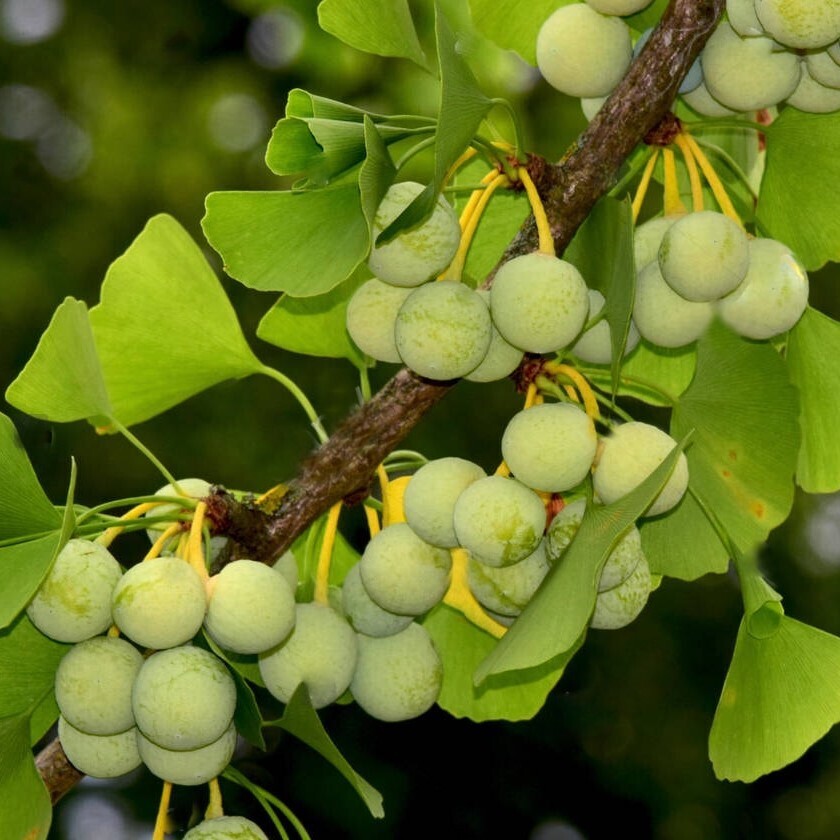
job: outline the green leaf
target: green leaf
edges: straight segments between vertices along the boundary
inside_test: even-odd
[[[266,722],[265,726],[276,726],[287,731],[314,749],[343,775],[363,800],[373,816],[379,818],[384,816],[381,795],[352,768],[329,737],[312,705],[306,685],[302,684],[296,690],[288,704],[282,717],[278,721]]]
[[[368,224],[368,230],[372,233],[376,211],[395,178],[397,171],[393,164],[385,142],[370,117],[365,114],[364,123],[364,140],[366,156],[359,173],[359,185],[362,208]]]
[[[347,303],[363,280],[364,274],[357,271],[354,276],[328,292],[312,297],[298,298],[285,294],[277,302],[263,317],[257,329],[257,336],[265,341],[292,352],[312,356],[348,359],[357,366],[365,365],[365,358],[350,340],[345,327]]]
[[[789,334],[787,360],[791,378],[800,395],[800,426],[802,437],[796,473],[797,482],[806,492],[817,493],[833,492],[840,489],[840,447],[837,442],[837,419],[840,415],[840,370],[836,361],[840,356],[840,323],[809,307],[801,319]]]
[[[588,287],[601,291],[606,299],[606,318],[610,326],[613,363],[611,367],[611,390],[617,394],[624,350],[629,331],[635,295],[635,275],[633,241],[633,220],[630,202],[606,197],[600,200],[575,235],[563,257],[577,267],[586,281]]]
[[[687,453],[691,487],[703,504],[713,511],[735,544],[746,553],[766,538],[769,531],[787,518],[792,505],[794,489],[793,478],[799,445],[797,392],[789,383],[786,365],[771,345],[740,339],[719,323],[715,323],[698,343],[697,372],[691,385],[681,397],[672,415],[671,434],[678,439],[690,429],[695,429],[695,440]]]
[[[757,551],[748,556],[736,551],[734,559],[741,587],[745,613],[744,618],[749,634],[756,638],[765,638],[777,632],[781,618],[784,613],[781,603],[782,598],[766,581],[757,567]]]
[[[407,0],[366,0],[365,4],[354,0],[323,0],[318,7],[318,18],[321,28],[353,47],[362,51],[383,56],[407,58],[424,68],[427,68],[427,59],[419,42],[408,5]]]
[[[607,506],[589,505],[575,537],[560,561],[552,567],[542,584],[517,620],[477,669],[474,678],[477,685],[491,675],[565,661],[567,655],[579,642],[586,629],[595,604],[598,582],[602,568],[617,541],[646,509],[667,481],[680,453],[688,441],[687,435],[649,477],[625,497]]]
[[[50,797],[37,771],[29,744],[29,724],[26,714],[0,718],[0,742],[4,746],[0,752],[0,837],[24,840],[43,840],[47,837],[52,815]]]
[[[757,221],[766,234],[786,244],[797,256],[808,270],[815,270],[827,262],[840,260],[840,215],[837,211],[837,184],[840,180],[840,113],[826,114],[808,114],[787,106],[778,118],[765,131],[767,142],[767,162],[759,196]]]
[[[36,629],[27,616],[22,613],[11,626],[0,631],[0,719],[20,715],[31,720],[30,732],[27,736],[27,743],[34,743],[42,736],[57,718],[57,710],[54,699],[54,681],[56,669],[63,656],[72,646],[51,640]]]
[[[709,753],[717,778],[750,782],[797,759],[840,719],[840,638],[782,615],[775,632],[758,638],[749,631],[746,616],[740,626],[732,660],[723,688],[709,737]]]
[[[443,663],[443,683],[437,704],[448,713],[459,718],[467,718],[477,722],[500,719],[514,721],[530,719],[541,709],[548,694],[563,674],[565,666],[578,647],[573,647],[566,657],[554,658],[551,662],[526,671],[491,676],[478,687],[474,684],[472,676],[476,668],[492,651],[496,643],[494,638],[465,619],[462,614],[442,604],[429,613],[422,622],[430,634]]]
[[[262,368],[244,339],[234,311],[219,281],[196,243],[176,220],[164,213],[151,218],[134,242],[109,268],[101,289],[101,302],[90,311],[90,318],[115,417],[126,427],[155,416],[191,396],[226,379],[243,377]]]
[[[68,297],[59,305],[32,355],[23,370],[7,389],[6,397],[10,404],[35,417],[56,422],[69,422],[90,418],[102,426],[112,414],[112,410],[98,356],[87,308],[84,302]]]
[[[532,65],[536,65],[536,42],[537,34],[544,21],[558,8],[569,4],[576,0],[531,0],[525,13],[520,0],[470,0],[470,8],[475,26],[482,34],[502,48],[514,50],[524,59]]]
[[[265,291],[284,291],[295,297],[308,297],[325,293],[347,278],[367,256],[370,244],[367,223],[361,206],[358,186],[353,184],[305,192],[216,192],[208,195],[202,226],[209,243],[221,254],[228,274],[246,286]]]

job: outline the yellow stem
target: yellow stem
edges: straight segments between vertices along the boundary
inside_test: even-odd
[[[165,546],[170,539],[180,532],[181,528],[181,523],[173,523],[158,537],[142,560],[144,561],[153,559],[158,557]]]
[[[280,483],[269,489],[259,496],[255,501],[256,505],[268,513],[273,513],[279,505],[279,503],[287,491],[287,485]]]
[[[537,226],[539,238],[539,252],[545,254],[556,256],[556,251],[552,231],[543,203],[530,175],[525,167],[517,167],[517,173],[525,188]]]
[[[171,795],[172,786],[172,782],[164,781],[153,833],[152,840],[165,840],[168,818],[168,812]]]
[[[576,387],[582,398],[587,415],[595,421],[600,417],[600,412],[595,394],[585,377],[578,371],[574,368],[568,365],[559,363],[549,362],[544,366],[547,372],[557,375],[563,375],[572,381]]]
[[[651,153],[644,170],[632,202],[632,212],[634,224],[637,221],[654,172],[655,166],[659,153],[659,148],[654,148]]]
[[[126,520],[130,520],[138,518],[142,515],[156,507],[165,503],[161,502],[146,502],[138,505],[123,514],[119,519]],[[97,543],[107,548],[120,533],[124,530],[124,526],[114,526],[105,530],[95,541]]]
[[[438,280],[448,280],[461,281],[463,270],[471,243],[482,215],[494,192],[501,186],[510,182],[505,174],[495,174],[484,189],[479,190],[480,194],[471,214],[464,227],[458,249],[452,261],[447,269],[439,275]]]
[[[118,638],[120,635],[120,631],[117,625],[113,624],[107,632],[107,636],[111,638]]]
[[[369,533],[371,539],[378,534],[381,528],[377,511],[373,508],[365,504],[364,509],[367,522]]]
[[[468,587],[468,568],[469,554],[465,549],[451,549],[452,567],[450,583],[443,600],[446,604],[462,613],[473,624],[496,638],[501,638],[505,633],[507,628],[487,615]]]
[[[682,154],[684,158],[688,172],[691,187],[692,201],[692,208],[693,212],[701,212],[704,208],[704,203],[700,176],[695,158],[690,146],[686,141],[685,137],[681,135],[677,135],[675,142]]]
[[[485,191],[485,188],[474,189],[463,209],[459,218],[459,224],[463,234],[474,212],[477,205]],[[481,179],[480,183],[486,186],[498,176],[497,169],[491,169]]]
[[[444,186],[448,184],[459,168],[474,157],[477,153],[475,149],[470,147],[464,151],[448,169],[444,178],[443,183]]]
[[[505,461],[503,460],[496,469],[494,474],[497,475],[506,477],[510,475],[510,470]]]
[[[531,382],[528,386],[524,403],[523,410],[531,407],[537,404],[540,399],[540,395],[537,387],[535,383]]]
[[[580,403],[581,399],[573,385],[569,384],[562,384],[563,389],[570,400],[576,403]]]
[[[670,148],[663,148],[663,155],[664,181],[664,211],[665,215],[678,215],[686,213],[686,209],[680,197],[678,180],[676,166],[676,161],[674,153]]]
[[[703,151],[691,135],[684,134],[685,140],[711,189],[716,200],[722,212],[743,227],[743,223],[716,172]]]
[[[389,480],[384,466],[381,463],[377,468],[376,472],[380,486],[380,492],[383,509],[382,510],[382,522],[385,523],[389,521],[390,517],[390,509],[388,489]]]
[[[217,776],[209,781],[209,801],[205,813],[205,819],[208,820],[216,819],[224,816],[222,796]]]
[[[339,516],[343,503],[339,501],[330,508],[318,560],[315,583],[314,600],[322,604],[328,604],[329,577],[332,554],[335,541]]]
[[[207,569],[202,542],[204,519],[207,505],[202,500],[196,507],[190,529],[186,558],[203,580],[207,580],[209,576]]]

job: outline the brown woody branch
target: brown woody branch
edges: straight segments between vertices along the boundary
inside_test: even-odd
[[[534,173],[539,193],[543,196],[558,253],[562,253],[597,201],[610,189],[623,162],[668,113],[680,83],[710,35],[722,13],[726,0],[673,0],[640,56],[564,159],[555,165],[535,164]],[[347,417],[327,441],[304,463],[277,510],[270,515],[221,491],[212,497],[209,513],[217,530],[228,534],[253,557],[268,561],[280,555],[311,522],[341,499],[357,497],[370,483],[377,466],[455,383],[430,382],[403,368],[367,403]],[[54,803],[82,777],[69,763],[56,740],[39,753],[36,763]],[[531,216],[506,250],[502,261],[537,249],[537,231]]]

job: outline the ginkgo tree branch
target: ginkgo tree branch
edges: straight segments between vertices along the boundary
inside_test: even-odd
[[[623,162],[669,112],[679,85],[719,20],[726,0],[673,0],[638,59],[564,159],[555,165],[535,158],[528,168],[544,201],[558,253],[562,253],[596,202],[609,190]],[[454,384],[427,381],[403,368],[370,400],[347,417],[324,444],[305,460],[274,513],[269,514],[220,490],[209,499],[208,515],[217,530],[231,536],[251,557],[269,561],[283,552],[304,529],[338,500],[362,497],[379,463],[395,448]],[[54,803],[82,777],[68,762],[56,740],[39,753],[36,764]],[[535,250],[538,241],[533,217],[528,219],[499,262]]]

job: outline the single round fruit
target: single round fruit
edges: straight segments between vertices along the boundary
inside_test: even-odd
[[[161,747],[144,736],[142,732],[137,732],[137,743],[140,756],[147,767],[155,776],[176,785],[196,785],[203,784],[220,775],[230,762],[236,745],[236,730],[232,721],[219,738],[202,747],[188,750],[172,750]]]
[[[809,73],[813,79],[821,85],[833,88],[840,88],[840,67],[827,50],[817,52],[808,54],[805,59]]]
[[[580,484],[587,476],[594,460],[597,447],[597,435],[593,421],[583,410],[569,403],[544,403],[519,412],[511,418],[502,436],[501,446],[503,458],[518,481],[535,490],[549,492],[564,492]]]
[[[807,273],[787,246],[773,239],[754,239],[749,242],[750,256],[750,268],[744,281],[735,291],[717,303],[717,309],[723,321],[738,334],[753,339],[763,340],[776,336],[792,328],[807,308],[809,285]]]
[[[457,250],[461,235],[459,222],[454,210],[443,197],[439,196],[431,216],[425,222],[401,233],[385,244],[373,246],[368,262],[371,272],[382,281],[398,286],[411,287],[420,285],[439,273],[449,265]],[[374,244],[379,236],[425,188],[422,184],[408,181],[391,184],[376,212],[372,232],[372,240]]]
[[[590,621],[590,626],[597,629],[618,629],[631,623],[641,612],[647,602],[651,588],[651,578],[647,560],[642,556],[631,576],[616,587],[599,593],[596,598],[595,608]]]
[[[459,496],[454,509],[454,526],[460,545],[475,555],[476,559],[490,566],[506,566],[524,559],[536,549],[543,535],[546,517],[544,504],[538,495],[519,481],[501,476],[490,476],[472,483]]]
[[[609,364],[612,359],[612,345],[611,328],[606,318],[603,318],[593,326],[585,331],[571,348],[571,352],[583,361],[593,364]],[[606,301],[602,293],[591,288],[588,293],[590,306],[589,313],[590,320],[603,310]],[[624,356],[633,351],[640,341],[640,333],[631,319],[625,344]]]
[[[397,314],[400,308],[412,291],[411,287],[399,287],[384,282],[376,278],[372,278],[359,287],[348,302],[346,317],[346,327],[351,339],[362,352],[379,361],[398,364],[402,362],[396,345],[394,331]]]
[[[151,741],[168,750],[193,750],[206,746],[220,737],[232,720],[236,703],[235,683],[223,662],[210,652],[197,647],[183,646],[155,653],[145,661],[135,681],[132,696],[132,706],[137,727]]]
[[[130,568],[122,577],[113,592],[113,620],[122,632],[138,645],[159,650],[180,645],[192,639],[201,627],[206,611],[206,592],[204,583],[198,573],[185,561],[177,557],[167,556],[144,561]]]
[[[634,260],[637,273],[654,260],[658,259],[658,253],[661,243],[666,231],[681,217],[673,215],[653,217],[634,229]]]
[[[140,766],[141,760],[137,740],[138,734],[135,727],[113,735],[91,735],[75,728],[61,715],[58,721],[58,736],[62,747],[71,764],[84,774],[96,778],[114,778],[130,772]]]
[[[706,44],[701,55],[704,82],[710,94],[723,105],[738,111],[753,111],[771,107],[786,99],[795,89],[799,80],[799,56],[787,51],[780,51],[772,39],[760,36],[741,38],[725,20],[719,25]]]
[[[397,614],[415,616],[426,612],[441,601],[449,584],[452,561],[448,550],[436,547],[422,540],[407,523],[394,523],[384,528],[369,541],[359,562],[362,583],[372,599],[384,609]]]
[[[608,557],[603,567],[600,577],[598,587],[598,592],[604,592],[619,586],[631,577],[639,563],[645,559],[641,544],[641,536],[638,528],[632,526],[628,532],[621,538]]]
[[[72,643],[80,642],[105,632],[111,624],[111,596],[122,574],[119,564],[106,548],[96,543],[81,539],[71,539],[60,551],[52,567],[27,608],[27,616],[41,632],[56,641]]]
[[[576,499],[563,507],[552,519],[547,531],[545,543],[547,556],[551,562],[557,562],[568,547],[579,529],[586,507],[586,499]]]
[[[482,606],[496,614],[512,617],[518,616],[533,596],[550,568],[543,540],[532,554],[515,564],[499,568],[490,567],[470,557],[468,568],[468,581],[470,590]]]
[[[295,594],[298,584],[299,572],[296,558],[293,552],[289,549],[280,556],[275,562],[272,568],[282,576],[286,581],[291,591]]]
[[[414,532],[427,543],[443,548],[453,548],[458,546],[458,541],[454,528],[454,508],[460,493],[476,480],[486,477],[484,470],[473,462],[458,457],[446,457],[429,461],[414,474],[406,487],[403,501],[406,521]]]
[[[679,219],[665,232],[658,253],[658,260],[662,277],[675,292],[689,301],[713,301],[733,291],[745,277],[749,264],[748,239],[743,229],[733,220],[721,213],[710,211],[701,211],[688,214]]]
[[[586,284],[579,271],[570,263],[547,254],[535,252],[509,260],[499,270],[494,278],[490,296],[493,323],[508,342],[524,351],[536,353],[554,352],[572,343],[584,326],[589,310],[589,301]]]
[[[667,348],[678,348],[694,342],[705,333],[714,315],[713,303],[688,301],[672,289],[663,278],[658,262],[654,261],[643,268],[637,276],[633,314],[633,319],[642,337],[656,345]]]
[[[726,8],[727,18],[732,28],[741,36],[755,36],[764,34],[764,30],[755,12],[755,0],[726,0]]]
[[[840,4],[835,0],[755,0],[755,13],[764,29],[781,44],[794,49],[811,49],[825,47],[840,38]]]
[[[55,698],[62,715],[75,728],[92,735],[112,735],[132,728],[135,724],[131,701],[133,683],[144,661],[139,651],[125,640],[101,635],[76,645],[62,657],[55,675]]]
[[[212,486],[208,481],[200,478],[186,478],[177,480],[178,486],[182,492],[178,492],[171,484],[167,484],[155,491],[155,496],[178,497],[185,494],[187,498],[196,500],[204,498],[210,494]],[[154,517],[174,517],[178,514],[188,512],[188,509],[174,504],[165,504],[154,507],[144,515],[145,518]],[[160,522],[149,526],[146,533],[153,544],[168,527],[168,523]]]
[[[370,636],[387,636],[399,632],[409,625],[415,618],[410,615],[401,615],[384,610],[370,596],[362,583],[359,564],[357,562],[348,572],[342,584],[342,609],[346,618],[355,631]]]
[[[283,703],[288,703],[298,686],[303,683],[307,686],[313,707],[320,708],[337,700],[348,687],[356,664],[357,654],[356,635],[346,620],[333,609],[317,602],[297,604],[295,626],[289,637],[281,645],[259,655],[259,670],[268,691]]]
[[[585,4],[575,3],[557,9],[543,24],[538,33],[536,45],[537,64],[542,75],[551,86],[565,94],[576,97],[595,97],[607,95],[623,77],[632,60],[632,47],[629,28],[621,19],[600,14]]]
[[[281,574],[265,564],[242,558],[230,563],[208,581],[209,596],[204,626],[208,633],[222,648],[244,654],[260,653],[279,644],[291,631],[294,624],[295,612],[294,594]]]
[[[701,83],[697,88],[682,95],[683,101],[696,112],[702,116],[721,117],[735,115],[738,111],[729,108],[718,102],[709,92],[705,84]]]
[[[465,377],[468,381],[477,382],[488,382],[500,380],[510,375],[519,365],[523,358],[523,351],[509,343],[501,334],[493,323],[491,325],[491,338],[487,353],[479,365]],[[489,308],[490,305],[490,291],[486,289],[476,289],[477,293]]]
[[[203,821],[192,828],[184,835],[183,840],[269,840],[267,836],[257,824],[241,816],[224,816]]]
[[[350,686],[351,693],[362,709],[375,718],[385,721],[399,721],[417,717],[429,709],[437,700],[442,682],[443,672],[439,656],[427,631],[420,625],[413,623],[396,635],[378,638],[358,635],[359,654],[357,666]]]
[[[441,281],[425,285],[413,291],[398,312],[395,325],[395,341],[401,359],[409,368],[420,376],[439,381],[459,378],[475,369],[486,356],[491,340],[491,317],[486,305],[475,291],[461,283],[452,281]]]
[[[610,435],[603,439],[603,447],[593,475],[593,486],[595,492],[604,504],[609,504],[627,495],[646,479],[665,459],[677,444],[672,437],[657,427],[641,422],[627,422],[615,428]],[[669,478],[644,515],[654,516],[672,509],[682,498],[688,486],[688,466],[684,453],[680,453],[676,464]]]
[[[803,61],[801,79],[796,89],[786,100],[787,104],[806,112],[813,113],[829,113],[840,110],[840,89],[822,84],[813,77],[807,64]]]

